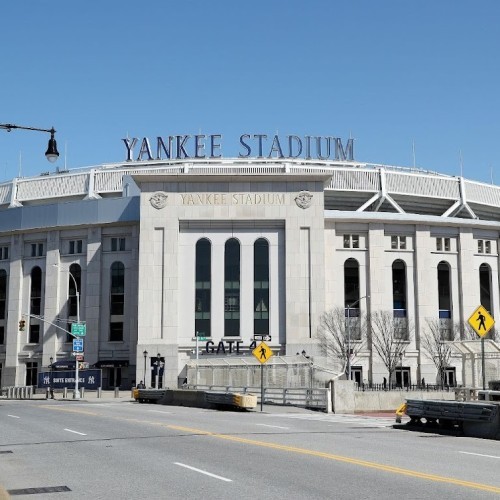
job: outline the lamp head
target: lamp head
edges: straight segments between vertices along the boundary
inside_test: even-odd
[[[45,154],[46,157],[48,161],[52,163],[56,161],[59,156],[59,154],[57,150],[57,146],[56,141],[54,137],[55,131],[53,127],[50,132],[51,133],[51,137],[49,140],[48,144],[48,148]]]

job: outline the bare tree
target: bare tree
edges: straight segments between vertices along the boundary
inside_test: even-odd
[[[449,366],[452,352],[452,346],[446,342],[460,339],[460,324],[449,324],[447,325],[438,319],[430,319],[426,319],[427,327],[423,335],[421,335],[420,342],[421,346],[425,351],[426,355],[432,360],[435,365],[442,384],[444,384],[444,369]]]
[[[395,318],[393,311],[378,311],[371,314],[370,318],[371,322],[370,336],[371,346],[377,353],[386,367],[389,374],[389,382],[391,381],[394,373],[400,361],[413,334],[413,325],[405,318]]]
[[[360,351],[364,350],[366,346],[366,321],[363,317],[358,315],[359,310],[353,309],[349,312],[353,315],[346,319],[345,309],[341,307],[337,307],[329,311],[324,312],[321,317],[317,333],[323,352],[327,358],[335,358],[341,360],[346,366],[348,358],[349,346],[350,343],[351,363],[353,363]]]

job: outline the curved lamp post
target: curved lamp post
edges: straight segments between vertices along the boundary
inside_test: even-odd
[[[144,361],[144,370],[143,383],[146,384],[146,365],[148,353],[148,351],[146,350],[143,351]]]
[[[361,297],[351,304],[347,303],[347,373],[348,377],[347,380],[351,380],[351,338],[350,317],[350,309],[357,305],[362,299],[366,299],[370,298],[369,294]]]
[[[75,287],[76,298],[77,312],[77,324],[80,325],[80,294],[78,289],[78,285],[76,280],[72,273],[68,270],[67,272],[72,279]],[[75,355],[75,386],[73,395],[73,399],[80,399],[79,382],[79,365],[78,361]],[[53,266],[59,268],[59,264],[53,264]]]
[[[8,133],[14,129],[29,130],[35,131],[46,132],[51,134],[51,136],[48,143],[48,147],[45,155],[48,161],[52,163],[56,161],[59,156],[59,154],[57,150],[57,146],[55,138],[55,130],[53,127],[50,129],[43,129],[39,128],[31,127],[20,126],[12,124],[0,124],[0,129],[6,130]]]

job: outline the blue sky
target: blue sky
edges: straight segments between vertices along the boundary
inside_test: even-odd
[[[486,182],[500,183],[500,2],[496,0],[467,1],[343,0],[257,0],[242,2],[235,0],[171,0],[120,1],[17,0],[0,4],[2,70],[0,74],[0,122],[44,128],[56,127],[60,158],[55,166],[73,168],[125,161],[124,136],[153,138],[177,134],[223,134],[223,156],[238,156],[238,137],[244,133],[315,135],[355,138],[355,158],[359,161],[413,167],[413,143],[417,167]],[[0,181],[40,173],[56,169],[43,158],[49,136],[37,132],[0,130]]]

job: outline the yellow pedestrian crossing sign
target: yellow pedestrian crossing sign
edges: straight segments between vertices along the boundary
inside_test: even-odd
[[[488,333],[495,323],[494,319],[483,306],[476,307],[476,309],[468,319],[468,323],[479,336],[482,337]]]
[[[252,352],[252,354],[256,357],[259,362],[263,364],[267,362],[273,355],[273,351],[271,349],[265,342],[261,342]]]

